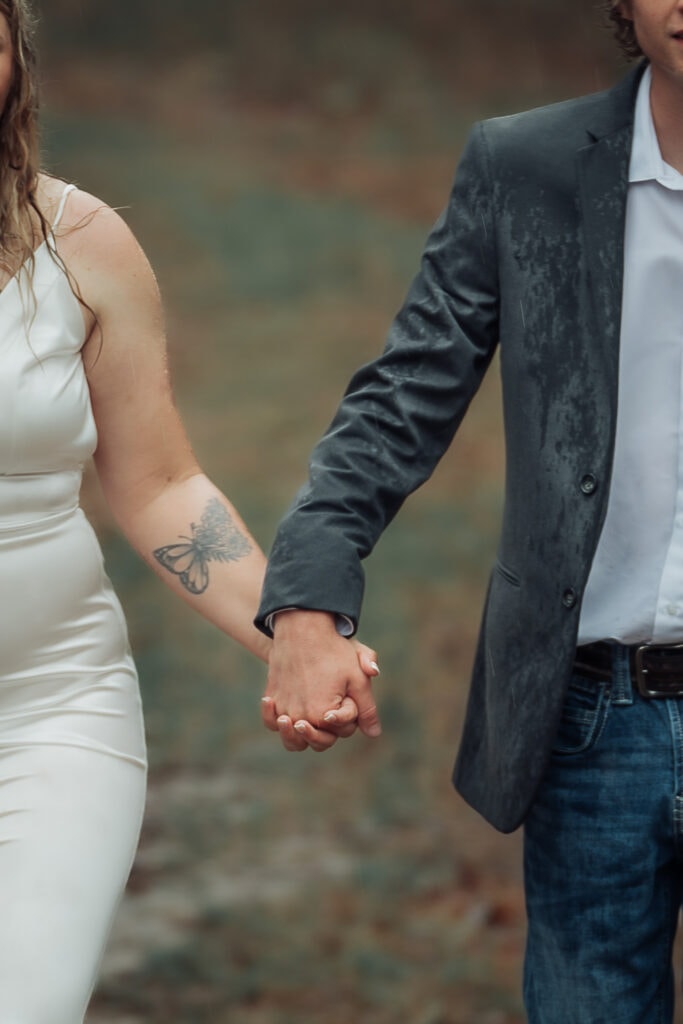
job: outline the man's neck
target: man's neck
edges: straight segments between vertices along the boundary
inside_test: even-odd
[[[653,120],[663,160],[683,175],[683,82],[667,76],[653,68],[652,83],[650,99]]]

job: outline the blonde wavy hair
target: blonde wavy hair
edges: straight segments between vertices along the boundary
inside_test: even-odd
[[[24,264],[31,268],[37,241],[47,238],[49,227],[37,204],[36,193],[40,163],[38,118],[39,108],[37,56],[35,44],[36,21],[28,0],[0,0],[0,13],[5,16],[10,30],[14,68],[10,90],[0,122],[0,263],[11,274]]]
[[[620,5],[619,0],[604,0],[604,5],[608,20],[612,23],[614,35],[624,55],[629,58],[637,58],[644,55],[638,43],[632,21],[624,18],[619,9]]]

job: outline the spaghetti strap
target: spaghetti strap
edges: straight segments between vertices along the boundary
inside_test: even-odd
[[[56,215],[52,224],[51,227],[52,232],[54,233],[58,227],[64,211],[68,197],[71,192],[75,191],[76,187],[74,184],[67,184],[64,189],[60,199]]]

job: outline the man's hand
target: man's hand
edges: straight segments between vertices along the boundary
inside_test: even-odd
[[[358,726],[367,736],[379,736],[381,728],[370,684],[371,677],[379,674],[375,651],[340,636],[336,628],[334,616],[325,612],[292,610],[278,613],[275,623],[274,638],[269,661],[268,685],[262,703],[262,716],[265,727],[279,732],[286,750],[300,751],[309,746],[316,751],[327,750],[339,737],[351,735]]]

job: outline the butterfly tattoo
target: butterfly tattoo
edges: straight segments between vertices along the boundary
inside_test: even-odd
[[[195,596],[201,594],[207,589],[209,582],[208,563],[212,561],[221,562],[237,561],[250,552],[252,546],[237,527],[225,506],[216,498],[211,498],[207,504],[198,524],[190,523],[191,537],[181,536],[181,541],[155,549],[152,554],[162,566],[178,577],[185,589]]]

